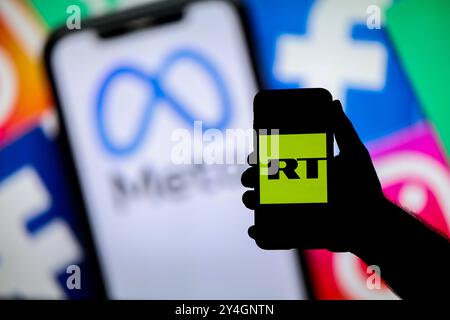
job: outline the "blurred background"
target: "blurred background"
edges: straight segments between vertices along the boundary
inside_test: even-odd
[[[372,299],[397,298],[385,287],[374,289],[366,284],[371,273],[363,263],[351,254],[337,254],[322,250],[307,251],[300,256],[282,253],[271,255],[262,251],[255,257],[238,257],[243,265],[237,267],[225,258],[217,263],[232,271],[237,279],[253,273],[253,280],[247,284],[233,284],[232,278],[220,278],[220,274],[208,273],[215,290],[194,290],[197,278],[184,279],[182,292],[177,294],[177,285],[171,283],[167,290],[162,290],[163,282],[134,293],[133,288],[111,287],[107,268],[101,267],[101,276],[84,220],[79,198],[74,196],[75,182],[66,165],[68,155],[59,144],[60,124],[55,112],[55,103],[44,66],[43,50],[51,31],[64,26],[72,12],[66,9],[75,4],[80,10],[82,19],[98,16],[157,1],[135,0],[0,0],[0,298],[45,298],[68,299],[91,298],[104,295],[116,298],[208,298],[208,291],[215,297],[269,298]],[[249,40],[256,58],[256,71],[260,74],[262,88],[326,87],[341,103],[370,152],[387,196],[395,202],[417,214],[448,235],[450,230],[450,172],[448,164],[450,145],[450,105],[446,77],[450,72],[450,2],[445,0],[310,0],[245,0],[240,2],[246,13],[244,17],[249,26]],[[251,271],[255,263],[265,255],[275,262],[259,273]],[[132,275],[125,269],[114,272],[114,281],[131,279]],[[129,247],[127,259],[138,261],[144,252]],[[78,271],[82,273],[80,286],[75,288],[69,284]],[[242,242],[249,243],[243,228]],[[230,179],[239,184],[239,174]],[[227,202],[231,209],[241,204]],[[185,266],[195,271],[195,262]],[[195,260],[195,248],[188,257]],[[183,278],[183,270],[173,271]],[[165,242],[157,244],[164,250]],[[260,250],[254,244],[250,250]],[[156,273],[148,281],[159,277]],[[250,214],[243,209],[242,216]],[[101,260],[106,257],[97,252]],[[235,295],[243,290],[246,294]]]

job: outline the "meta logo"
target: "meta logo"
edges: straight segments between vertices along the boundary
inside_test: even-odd
[[[292,159],[272,159],[268,161],[268,166],[271,168],[275,168],[274,173],[268,175],[268,180],[280,179],[280,172],[281,170],[288,179],[301,179],[296,170],[299,166],[299,163],[306,163],[306,179],[314,179],[318,178],[318,166],[319,160],[326,160],[325,158],[321,159],[315,158],[317,159],[310,158],[308,159],[300,158]],[[280,163],[285,164],[281,168]]]
[[[147,73],[139,67],[130,64],[117,66],[107,75],[101,84],[96,101],[95,116],[96,125],[100,139],[104,147],[111,153],[117,156],[127,156],[135,152],[145,139],[157,108],[164,106],[168,107],[188,126],[194,126],[195,120],[203,120],[200,115],[192,113],[189,106],[166,87],[165,79],[176,64],[190,63],[196,65],[200,71],[208,75],[218,95],[220,109],[219,115],[215,121],[203,121],[203,130],[214,129],[224,130],[230,122],[232,117],[231,97],[225,82],[216,66],[206,57],[199,52],[188,49],[180,49],[169,54],[162,62],[160,69],[151,74]],[[114,140],[109,133],[111,129],[108,126],[106,114],[110,100],[111,91],[115,88],[114,83],[123,78],[134,79],[146,85],[149,93],[145,105],[144,111],[137,124],[135,133],[128,141],[120,143]]]
[[[328,199],[327,184],[327,154],[326,133],[315,133],[313,134],[291,134],[269,135],[259,135],[258,142],[259,171],[260,203],[265,204],[327,203]]]

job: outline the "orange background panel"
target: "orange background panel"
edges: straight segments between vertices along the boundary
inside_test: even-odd
[[[4,145],[39,121],[40,117],[52,104],[46,79],[40,57],[30,57],[11,34],[8,26],[0,15],[0,47],[11,64],[11,68],[15,76],[16,84],[16,94],[9,112],[5,119],[0,122],[0,146]]]

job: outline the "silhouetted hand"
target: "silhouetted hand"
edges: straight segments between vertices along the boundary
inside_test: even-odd
[[[335,138],[341,151],[333,160],[334,167],[333,174],[329,182],[334,193],[329,213],[325,219],[312,219],[305,214],[304,225],[295,226],[299,233],[304,232],[306,236],[299,236],[298,249],[323,248],[335,251],[350,251],[370,265],[375,264],[381,269],[383,280],[401,297],[419,299],[444,298],[449,295],[442,295],[450,285],[450,243],[448,238],[400,207],[392,203],[383,195],[382,188],[367,150],[360,140],[351,123],[344,113],[339,101],[333,101]],[[257,182],[257,168],[255,163],[242,174],[242,185],[254,189]],[[249,209],[255,209],[257,204],[255,190],[244,192],[243,201]],[[260,232],[253,226],[249,228],[249,236],[256,240],[272,236]],[[307,241],[313,234],[314,241]]]
[[[334,159],[333,175],[329,182],[334,194],[332,210],[327,216],[327,221],[321,221],[320,225],[305,226],[316,230],[313,234],[324,233],[323,247],[335,251],[351,251],[353,248],[352,244],[357,244],[366,241],[365,234],[361,232],[372,217],[369,215],[374,211],[367,208],[378,208],[384,205],[386,201],[381,186],[370,157],[369,153],[358,136],[352,124],[343,111],[340,101],[336,100],[332,104],[332,110],[334,117],[335,138],[341,151]],[[242,174],[242,185],[254,189],[257,182],[257,166],[253,164]],[[256,198],[255,190],[244,192],[243,202],[250,209],[256,209]],[[253,225],[249,230],[249,235],[256,240],[259,234]],[[299,248],[308,249],[302,243],[298,243]],[[321,245],[314,245],[313,248],[321,247]],[[310,222],[305,219],[305,223]]]

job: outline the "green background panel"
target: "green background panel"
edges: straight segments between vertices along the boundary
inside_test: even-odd
[[[126,0],[27,0],[42,18],[49,28],[52,29],[65,25],[68,15],[66,11],[68,6],[73,5],[79,5],[81,13],[81,18],[84,18],[94,14],[100,14],[105,12],[99,12],[99,9],[106,11],[117,8],[121,2]]]
[[[259,141],[260,185],[260,204],[267,204],[306,203],[327,203],[327,164],[326,160],[319,160],[318,167],[318,178],[314,179],[306,179],[306,164],[303,160],[299,162],[296,171],[301,179],[289,179],[280,171],[280,179],[269,180],[267,174],[263,173],[267,167],[268,159],[279,158],[326,158],[326,133],[320,133],[318,134],[297,134],[275,135],[275,141],[273,139],[274,135],[259,135]],[[278,148],[272,148],[277,139],[278,137]],[[270,151],[276,149],[278,154]]]
[[[400,57],[402,62],[428,117],[434,124],[445,146],[448,155],[450,155],[450,78],[450,0],[403,0],[395,3],[387,12],[387,26],[389,34]]]

